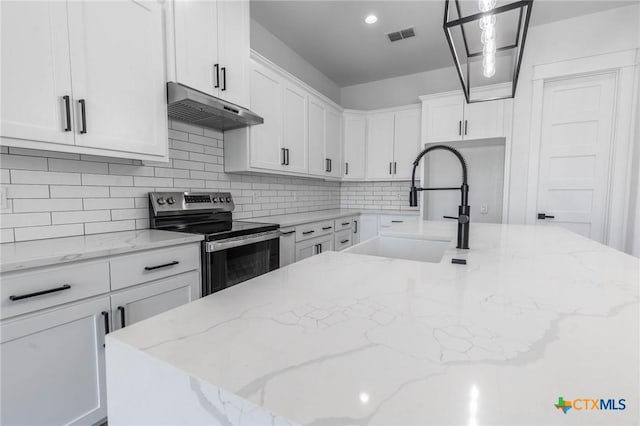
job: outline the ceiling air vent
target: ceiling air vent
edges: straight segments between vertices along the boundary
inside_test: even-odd
[[[391,42],[393,42],[412,37],[416,36],[415,35],[415,30],[413,26],[409,28],[389,33],[386,34],[388,38]]]

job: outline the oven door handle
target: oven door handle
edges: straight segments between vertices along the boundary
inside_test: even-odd
[[[274,231],[270,231],[252,235],[249,236],[235,237],[227,239],[215,241],[206,242],[206,252],[215,252],[252,244],[279,238],[282,233],[278,230]]]

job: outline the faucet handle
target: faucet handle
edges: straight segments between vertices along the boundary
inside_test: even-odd
[[[456,220],[460,219],[458,217],[448,216],[443,216],[443,218],[448,219],[452,219]]]
[[[469,215],[462,214],[458,217],[448,216],[443,216],[443,218],[448,219],[452,219],[456,220],[461,224],[465,224],[469,222]]]

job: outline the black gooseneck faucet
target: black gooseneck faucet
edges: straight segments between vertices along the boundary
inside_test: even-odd
[[[461,190],[461,203],[458,208],[458,217],[444,216],[445,218],[458,220],[457,235],[457,248],[464,249],[469,249],[469,235],[470,207],[468,204],[468,196],[467,169],[466,161],[459,151],[450,146],[444,145],[433,145],[423,150],[417,157],[413,164],[410,194],[410,206],[414,207],[418,206],[418,191],[445,190]],[[417,168],[422,157],[433,150],[443,150],[448,151],[455,155],[461,163],[462,171],[462,185],[458,187],[422,188],[415,186],[415,177]]]

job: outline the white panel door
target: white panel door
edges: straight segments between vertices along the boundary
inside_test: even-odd
[[[345,158],[344,179],[363,179],[365,176],[365,161],[366,127],[366,118],[359,116],[352,117],[347,115],[344,120],[344,148]]]
[[[110,308],[108,296],[61,308],[49,310],[41,314],[23,317],[17,320],[3,322],[1,329],[2,410],[0,410],[0,422],[4,425],[57,425],[62,424],[85,425],[94,424],[106,417],[105,369],[104,348],[105,322]]]
[[[394,134],[394,113],[387,113],[385,114],[376,114],[368,117],[368,121],[367,130],[368,134],[367,139],[367,169],[366,176],[370,179],[391,179],[393,176],[393,156]]]
[[[325,156],[329,161],[327,175],[334,177],[341,177],[341,157],[342,145],[341,116],[339,112],[329,107],[326,109],[326,125],[325,148]]]
[[[395,115],[394,136],[394,178],[401,180],[406,180],[411,178],[413,163],[420,151],[420,110],[416,108],[410,110],[397,112]]]
[[[264,119],[264,124],[250,127],[250,136],[251,140],[250,151],[251,167],[273,170],[283,170],[282,139],[282,88],[280,76],[261,65],[254,63],[251,73],[250,109]]]
[[[307,96],[305,91],[301,88],[292,83],[284,81],[283,86],[283,146],[286,150],[286,163],[283,169],[287,171],[301,173],[307,173],[308,169],[307,114]]]
[[[547,83],[544,92],[538,187],[537,214],[545,214],[554,218],[538,219],[536,223],[559,225],[600,242],[605,242],[605,208],[608,192],[609,162],[612,138],[612,126],[616,80],[614,74],[602,74]]]
[[[429,143],[462,140],[464,105],[464,95],[461,94],[431,99],[423,103],[424,124],[425,126],[424,132],[425,142]]]
[[[58,1],[1,1],[0,5],[1,23],[1,57],[2,63],[1,82],[1,116],[0,135],[4,137],[17,138],[64,144],[74,144],[73,122],[67,123],[67,109],[64,97],[68,96],[70,108],[72,103],[71,75],[68,40],[66,3]],[[73,116],[69,110],[70,122]]]
[[[170,3],[174,9],[175,64],[177,81],[203,92],[218,96],[220,79],[220,72],[218,60],[218,6],[216,1],[176,1]]]
[[[244,106],[248,105],[249,99],[248,86],[249,67],[250,33],[249,0],[217,0],[218,12],[218,40],[220,71],[220,97],[238,105]]]
[[[163,18],[162,5],[156,2],[139,3],[130,0],[113,2],[87,2],[73,1],[67,3],[69,20],[70,47],[76,116],[76,145],[120,151],[163,156],[167,155],[167,128],[166,87],[163,35]],[[83,120],[83,101],[85,111]]]
[[[496,100],[494,101],[466,104],[464,105],[464,114],[463,133],[464,139],[468,140],[490,138],[504,137],[504,110],[505,100]]]
[[[196,300],[200,294],[200,274],[197,270],[187,273],[178,275],[120,292],[111,296],[111,306],[114,329],[118,329],[135,323]]]
[[[323,102],[309,95],[308,112],[308,129],[309,135],[308,139],[309,151],[309,174],[323,176],[326,174],[325,140],[326,124],[326,108]]]

